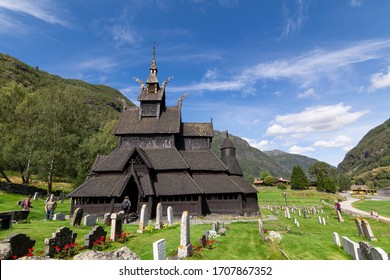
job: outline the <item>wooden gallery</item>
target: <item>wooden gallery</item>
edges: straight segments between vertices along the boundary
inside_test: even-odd
[[[131,212],[139,214],[143,204],[147,204],[151,217],[155,217],[155,210],[157,203],[161,202],[164,211],[171,205],[176,216],[186,209],[190,214],[205,215],[213,213],[224,214],[258,214],[259,210],[256,190],[244,180],[242,171],[236,158],[234,145],[227,135],[221,148],[221,157],[216,156],[211,150],[211,143],[213,136],[213,123],[184,123],[181,118],[182,96],[175,107],[166,106],[165,89],[169,79],[165,80],[160,87],[157,77],[157,68],[153,49],[150,73],[145,84],[137,78],[141,88],[138,98],[140,105],[124,109],[113,134],[118,137],[118,146],[107,156],[97,156],[86,181],[68,195],[71,199],[71,214],[78,207],[84,208],[84,213],[101,215],[105,213],[112,213],[120,211],[121,203],[125,196],[129,196],[131,203]]]

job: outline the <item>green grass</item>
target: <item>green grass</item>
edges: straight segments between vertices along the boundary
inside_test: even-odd
[[[268,232],[275,231],[281,234],[283,238],[280,244],[274,244],[261,241],[257,222],[235,222],[225,225],[228,229],[226,236],[216,237],[216,247],[212,250],[204,249],[201,253],[202,259],[209,260],[259,260],[286,259],[281,250],[292,260],[343,260],[352,259],[344,251],[333,244],[332,232],[337,232],[340,236],[346,236],[355,242],[366,241],[363,237],[359,236],[354,221],[354,217],[344,215],[345,223],[339,223],[333,207],[329,208],[323,207],[324,212],[322,216],[326,217],[327,222],[326,226],[319,224],[316,215],[306,219],[299,217],[297,213],[293,214],[290,220],[281,215],[277,220],[266,219],[275,214],[264,208],[260,208],[264,220],[263,225]],[[78,235],[76,241],[80,244],[84,244],[84,237],[93,228],[84,226],[76,227],[71,226],[70,221],[45,221],[44,198],[33,202],[33,207],[28,223],[16,224],[9,230],[0,230],[0,241],[15,233],[24,233],[36,241],[35,252],[44,251],[44,239],[50,237],[59,227],[68,227]],[[130,233],[130,238],[126,243],[112,242],[110,248],[105,250],[114,250],[126,245],[143,260],[152,259],[152,243],[162,238],[166,240],[167,255],[171,256],[175,254],[179,245],[180,235],[180,226],[176,225],[170,228],[137,234],[138,224],[127,224],[122,227],[125,232]],[[378,241],[369,243],[386,251],[390,251],[390,237],[389,233],[390,225],[373,219],[369,219],[372,230]],[[302,205],[321,205],[321,193],[311,191],[297,192],[288,190],[288,198]],[[16,205],[16,200],[22,200],[24,196],[0,193],[0,211],[15,210],[20,209]],[[268,198],[267,205],[278,205],[283,192],[275,189],[263,189],[259,194],[261,204],[263,198]],[[210,224],[191,225],[191,241],[194,246],[198,246],[198,240],[207,229],[212,229]],[[69,215],[69,201],[59,205],[57,210]],[[295,216],[299,221],[301,227],[295,227],[293,220]],[[97,223],[105,228],[109,235],[110,228]]]
[[[390,200],[361,200],[353,203],[352,206],[356,208],[367,212],[371,212],[373,208],[378,214],[382,216],[389,217],[390,219]]]

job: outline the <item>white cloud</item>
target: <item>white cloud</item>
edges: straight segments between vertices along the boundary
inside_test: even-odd
[[[118,62],[108,57],[96,57],[98,58],[93,58],[80,63],[75,66],[75,68],[79,70],[79,71],[92,70],[104,72],[107,72],[111,70],[117,66]]]
[[[266,140],[258,140],[246,138],[242,138],[246,141],[247,141],[250,146],[258,149],[262,151],[267,150],[269,149],[270,141]]]
[[[383,71],[378,73],[373,74],[371,77],[371,87],[374,89],[378,89],[383,88],[390,87],[390,65],[387,69],[387,71]]]
[[[131,25],[127,24],[123,25],[117,24],[110,27],[110,31],[113,38],[116,43],[117,47],[128,45],[132,46],[137,44],[141,39],[141,35],[139,35]]]
[[[267,129],[266,134],[271,135],[298,134],[302,134],[316,132],[329,131],[339,129],[349,124],[354,122],[369,111],[364,111],[350,112],[351,108],[350,106],[346,106],[342,103],[333,105],[325,106],[315,106],[306,108],[303,112],[276,116],[273,124]]]
[[[352,139],[350,137],[342,135],[338,135],[334,140],[328,141],[321,140],[317,141],[312,145],[315,146],[322,147],[326,148],[343,147],[344,147],[349,145],[352,141]]]
[[[350,5],[354,7],[357,7],[362,6],[362,0],[350,0]]]
[[[285,24],[281,37],[286,38],[296,33],[300,32],[306,19],[307,19],[307,5],[304,0],[300,0],[296,1],[297,4],[293,13],[291,11],[286,5],[283,8]]]
[[[296,154],[311,154],[309,153],[315,151],[315,148],[311,147],[303,147],[295,145],[291,147],[290,147],[288,151],[289,153]]]
[[[51,24],[58,24],[62,26],[68,27],[72,27],[71,23],[62,16],[65,12],[63,8],[57,5],[56,1],[48,0],[27,0],[23,1],[5,0],[0,0],[0,12],[5,10],[25,14],[31,16]],[[13,19],[14,23],[17,22]]]
[[[315,88],[311,88],[307,89],[307,90],[303,92],[298,94],[298,97],[301,98],[316,98],[318,97],[314,89]]]

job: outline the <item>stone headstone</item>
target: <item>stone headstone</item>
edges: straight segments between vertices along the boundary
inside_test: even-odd
[[[192,244],[190,242],[190,221],[188,213],[188,211],[184,211],[182,215],[181,222],[181,226],[180,245],[178,251],[178,256],[179,258],[183,258],[187,257],[191,255],[192,248]]]
[[[361,222],[362,230],[365,237],[371,241],[377,241],[377,240],[374,235],[372,231],[368,221],[366,219],[362,219]]]
[[[318,217],[318,221],[321,225],[322,223],[322,219],[319,215]]]
[[[52,234],[52,238],[46,238],[44,242],[45,246],[44,247],[44,255],[47,256],[53,257],[55,255],[57,246],[62,249],[67,245],[72,244],[74,243],[77,236],[77,233],[73,233],[69,228],[65,227],[61,227],[61,228],[56,231],[56,232]]]
[[[65,214],[60,212],[55,214],[54,213],[53,220],[61,221],[64,221],[65,219]]]
[[[35,243],[35,240],[33,240],[29,237],[24,234],[14,234],[9,237],[6,239],[0,242],[0,259],[3,260],[10,260],[14,258],[15,256],[18,258],[25,256],[30,253],[30,250],[34,247]]]
[[[35,192],[33,199],[35,201],[39,199],[40,195],[38,192]]]
[[[344,220],[342,216],[340,211],[338,210],[336,211],[338,216],[338,221],[340,222],[344,222]]]
[[[156,209],[156,220],[155,229],[162,229],[163,227],[163,223],[162,219],[163,221],[162,204],[160,203],[158,203]]]
[[[212,230],[218,232],[219,230],[219,226],[217,222],[214,222],[212,225]]]
[[[260,218],[258,221],[258,226],[259,232],[261,236],[263,243],[265,240],[264,231],[262,218],[261,220]]]
[[[140,222],[139,227],[137,231],[137,233],[143,233],[143,231],[148,225],[148,221],[149,221],[148,217],[149,217],[148,213],[148,209],[146,204],[144,204],[141,209]]]
[[[95,215],[88,214],[83,217],[83,224],[84,226],[88,226],[90,227],[95,226],[97,221],[98,217]]]
[[[114,241],[122,234],[122,215],[117,213],[113,213],[112,215],[111,213],[111,223],[110,238],[113,242]]]
[[[166,243],[165,239],[161,239],[153,243],[153,259],[156,260],[166,260]]]
[[[107,226],[111,225],[111,213],[105,213],[103,217],[103,224]]]
[[[360,243],[359,241],[359,247],[361,252],[362,258],[362,260],[372,260],[371,249],[373,248],[372,245],[366,242],[361,241]]]
[[[79,208],[81,207],[77,208],[76,208],[73,214],[73,220],[72,225],[75,226],[80,226],[81,224],[82,219],[84,212],[83,208]]]
[[[387,254],[383,249],[376,247],[371,249],[371,255],[373,260],[389,260],[389,258]]]
[[[101,240],[104,242],[106,241],[107,231],[104,230],[103,227],[99,226],[94,226],[94,228],[88,233],[90,234],[85,235],[84,240],[84,248],[92,249],[92,248],[94,244],[97,240]]]
[[[207,245],[207,239],[205,233],[198,241],[198,246],[202,248],[205,248]]]
[[[23,220],[27,220],[30,212],[29,210],[17,210],[13,211],[13,220],[19,221]]]
[[[296,223],[297,228],[298,227],[300,226],[300,225],[298,221]]]
[[[362,222],[360,218],[355,218],[355,222],[358,232],[359,235],[363,235],[364,236],[362,228],[362,224],[361,224]]]
[[[0,213],[0,229],[9,229],[11,228],[14,215],[15,214],[11,211],[12,212],[4,212]]]
[[[171,226],[173,225],[173,209],[170,205],[167,209],[167,215],[168,225]]]
[[[336,246],[341,247],[340,237],[339,236],[337,232],[333,232],[333,242]]]
[[[301,210],[302,209],[298,208],[298,215],[301,216]]]
[[[344,251],[350,255],[354,260],[358,260],[362,259],[361,254],[360,247],[359,249],[359,244],[355,242],[348,239],[347,237],[343,236],[342,239],[342,244]]]
[[[287,219],[291,219],[289,208],[289,207],[286,206],[285,209],[286,213],[286,217]]]
[[[326,225],[326,221],[325,217],[322,217],[322,224],[325,225]]]

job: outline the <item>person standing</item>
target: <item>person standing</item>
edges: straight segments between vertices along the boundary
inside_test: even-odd
[[[121,207],[124,212],[124,220],[127,222],[125,223],[129,223],[129,216],[131,205],[131,203],[128,196],[126,196],[125,195],[124,200],[122,203],[122,207]]]
[[[33,208],[31,201],[32,195],[29,195],[24,201],[23,199],[22,206],[22,210],[28,211],[32,208]]]
[[[338,200],[337,201],[336,199],[335,204],[336,211],[339,211],[341,215],[341,206]]]
[[[47,201],[45,205],[46,215],[46,220],[51,220],[53,216],[55,210],[57,206],[57,203],[54,196],[51,196],[49,200]]]

